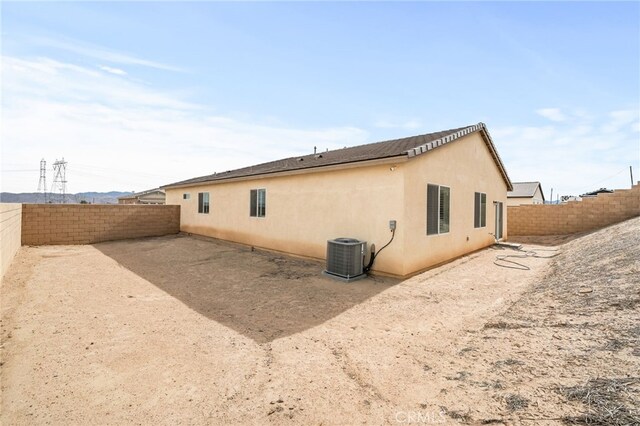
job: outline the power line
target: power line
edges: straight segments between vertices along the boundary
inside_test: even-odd
[[[589,186],[589,187],[593,187],[598,184],[608,180],[612,178],[617,176],[623,172],[624,172],[628,169],[626,167],[621,170],[613,175],[610,176],[601,180],[590,185]]]
[[[40,162],[40,176],[37,193],[38,192],[42,192],[43,196],[43,200],[45,204],[47,202],[46,181],[46,162],[43,157]]]
[[[164,175],[131,170],[119,169],[114,168],[83,164],[79,164],[74,162],[73,167],[74,171],[84,171],[88,172],[103,171],[110,177],[114,171],[127,176],[136,176],[146,178],[152,178],[161,179],[169,181],[176,180],[175,176]],[[23,164],[13,163],[12,166],[17,167],[14,169],[1,169],[2,173],[38,172],[40,169],[17,168],[27,165]]]
[[[162,175],[138,171],[133,171],[121,169],[118,169],[110,167],[94,166],[82,164],[78,164],[74,163],[74,168],[78,168],[87,170],[88,169],[93,171],[98,170],[102,170],[107,172],[112,175],[113,170],[127,175],[135,175],[143,177],[159,178],[166,179],[171,179],[171,177],[166,175]]]
[[[51,191],[51,195],[59,193],[59,202],[63,204],[66,203],[66,186],[67,182],[66,177],[66,170],[67,164],[63,156],[62,160],[56,160],[53,165],[54,173],[54,179]]]
[[[76,169],[75,162],[73,167],[68,170],[72,171],[74,175],[76,174],[85,176],[89,177],[100,178],[104,179],[107,178],[111,182],[115,182],[129,185],[139,187],[147,187],[151,184],[147,182],[142,183],[142,182],[138,180],[134,180],[123,177],[118,178],[108,174],[103,174],[85,171]]]

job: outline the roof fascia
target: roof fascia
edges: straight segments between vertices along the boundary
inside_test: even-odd
[[[303,169],[263,173],[254,175],[220,179],[177,185],[172,185],[162,186],[161,188],[167,190],[207,185],[222,184],[232,182],[238,182],[256,180],[274,177],[281,177],[338,170],[342,170],[380,165],[389,164],[397,164],[408,160],[407,155],[401,155],[381,159],[367,160],[331,165],[322,165]]]

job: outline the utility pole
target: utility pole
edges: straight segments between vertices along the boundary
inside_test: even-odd
[[[551,188],[550,199],[550,204],[553,204],[553,188]]]
[[[38,187],[38,193],[42,192],[43,196],[44,203],[47,203],[46,181],[46,161],[43,159],[41,159],[40,164],[40,177]]]
[[[66,177],[66,168],[67,164],[63,156],[62,160],[56,160],[53,165],[54,173],[54,178],[51,192],[52,194],[56,193],[60,193],[60,203],[66,203],[66,186],[67,182]]]
[[[632,166],[629,167],[630,171],[631,187],[633,187],[634,183],[633,179],[633,175]]]

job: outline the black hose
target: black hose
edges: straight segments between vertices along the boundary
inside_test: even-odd
[[[366,273],[370,270],[373,264],[375,257],[375,244],[371,244],[371,248],[370,259],[367,265],[364,265],[364,257],[363,260],[363,271]]]
[[[388,246],[390,245],[393,240],[395,236],[395,229],[393,229],[392,232],[392,236],[388,243],[384,245],[381,249],[377,251],[377,253],[372,252],[371,255],[370,260],[367,266],[364,267],[364,272],[367,273],[370,271],[376,258],[380,253],[383,250]]]
[[[538,248],[536,249],[524,250],[521,248],[515,248],[516,251],[523,254],[519,254],[497,255],[493,263],[497,266],[505,268],[523,270],[530,270],[530,267],[522,263],[511,260],[506,260],[509,258],[516,258],[525,259],[529,257],[540,258],[552,258],[559,255],[559,249],[542,249]],[[556,252],[548,256],[544,256],[538,253],[543,251]]]

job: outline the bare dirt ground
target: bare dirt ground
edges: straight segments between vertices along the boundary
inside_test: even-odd
[[[214,241],[182,236],[113,242],[87,246],[23,247],[2,282],[1,424],[490,424],[640,424],[640,217],[557,246],[560,251],[528,245],[542,257],[512,257],[507,269],[494,265],[495,255],[523,254],[509,250],[488,249],[402,282],[377,277],[346,284],[321,276],[321,264]]]

